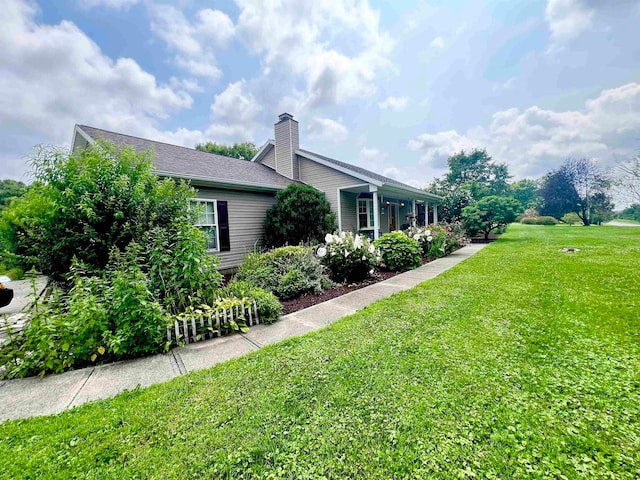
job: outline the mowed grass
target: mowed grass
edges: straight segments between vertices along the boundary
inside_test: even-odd
[[[392,478],[639,478],[640,468],[640,229],[608,227],[566,228],[513,225],[500,240],[436,279],[377,303],[319,332],[263,349],[251,355],[153,387],[127,393],[51,417],[0,424],[0,475],[10,478]],[[561,247],[578,247],[578,254],[560,253]]]

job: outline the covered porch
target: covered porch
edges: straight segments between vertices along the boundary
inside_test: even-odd
[[[337,194],[338,202],[337,213],[339,230],[355,232],[366,235],[373,239],[377,239],[382,234],[397,230],[401,230],[414,226],[421,226],[438,223],[438,215],[436,206],[440,197],[428,193],[418,189],[397,187],[387,184],[382,186],[366,183],[338,188]]]

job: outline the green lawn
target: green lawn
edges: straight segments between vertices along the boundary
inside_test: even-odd
[[[565,228],[512,225],[500,240],[438,278],[373,305],[319,332],[269,347],[248,356],[150,388],[131,392],[54,416],[0,424],[0,475],[9,478],[316,478],[638,478],[640,470],[640,229],[608,227]],[[562,247],[580,247],[579,254],[560,253]]]

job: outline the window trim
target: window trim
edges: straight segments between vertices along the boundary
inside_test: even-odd
[[[357,214],[357,220],[358,230],[366,231],[370,231],[374,230],[374,224],[368,225],[371,220],[371,213],[373,210],[373,198],[357,196],[357,209],[356,207]],[[365,227],[360,224],[360,215],[364,213],[360,213],[360,202],[365,202],[366,207],[367,223]],[[375,224],[375,218],[374,221]]]
[[[214,249],[207,248],[207,252],[220,252],[220,233],[219,220],[217,199],[197,198],[193,198],[189,200],[191,206],[191,203],[213,203],[214,213],[215,224],[205,224],[197,223],[193,224],[197,227],[215,227],[216,231],[216,248]]]

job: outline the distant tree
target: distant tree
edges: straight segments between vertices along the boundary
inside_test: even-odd
[[[27,187],[23,182],[10,179],[6,179],[4,180],[0,180],[0,209],[8,204],[11,199],[17,197],[21,196],[26,191]]]
[[[600,192],[593,195],[591,202],[591,223],[600,225],[611,220],[613,217],[614,202],[610,196],[603,192]]]
[[[539,207],[540,201],[540,196],[539,192],[540,186],[536,180],[528,179],[523,179],[510,184],[511,196],[517,200],[526,208],[531,208],[535,209]]]
[[[475,204],[464,208],[462,212],[463,225],[466,231],[471,235],[482,232],[486,240],[490,232],[497,228],[503,227],[510,223],[515,221],[517,217],[523,210],[522,205],[516,199],[505,197],[489,196],[480,200]]]
[[[276,194],[276,203],[267,211],[265,221],[265,243],[271,247],[279,247],[285,245],[298,245],[302,243],[321,243],[327,233],[331,233],[337,229],[335,215],[331,211],[331,206],[323,193],[308,185],[291,184],[285,189]]]
[[[446,174],[445,179],[448,184],[457,188],[463,188],[469,191],[474,199],[478,200],[483,197],[491,195],[506,196],[509,192],[509,187],[508,182],[509,176],[506,164],[498,164],[487,154],[486,150],[475,149],[468,153],[463,150],[448,159],[449,172]]]
[[[448,184],[445,179],[436,179],[424,189],[429,192],[442,197],[443,199],[438,206],[438,213],[439,219],[448,223],[456,222],[461,220],[462,209],[467,206],[473,203],[474,199],[469,191],[465,189],[457,188]]]
[[[629,198],[633,203],[640,204],[640,154],[638,154],[626,161],[619,163],[617,166],[618,181],[616,182],[620,192]]]
[[[640,204],[633,204],[615,215],[616,218],[636,221],[640,222]]]
[[[586,159],[567,159],[561,168],[565,170],[571,179],[579,198],[577,213],[586,227],[593,223],[592,217],[598,209],[602,215],[607,204],[611,200],[607,200],[607,194],[611,184],[607,174],[602,170],[594,160]]]
[[[577,212],[580,199],[574,185],[571,177],[567,171],[563,169],[559,169],[548,173],[543,179],[540,191],[542,201],[541,212],[543,215],[552,216],[558,219],[571,212]]]
[[[246,160],[250,160],[257,154],[258,150],[254,143],[248,142],[236,143],[230,146],[213,142],[208,142],[203,144],[197,144],[195,149],[203,152],[212,153],[224,156]]]

